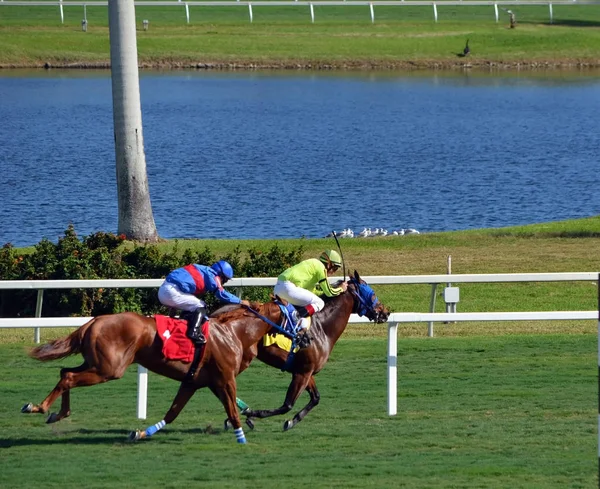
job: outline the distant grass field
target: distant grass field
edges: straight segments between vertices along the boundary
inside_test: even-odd
[[[523,64],[527,65],[600,66],[600,5],[554,5],[551,24],[548,5],[511,7],[517,16],[518,27],[509,30],[507,13],[501,10],[499,22],[495,22],[493,6],[438,6],[438,22],[434,22],[432,6],[413,6],[408,0],[405,6],[375,6],[375,23],[372,23],[368,6],[316,6],[313,25],[308,6],[254,7],[251,24],[247,6],[231,1],[231,7],[190,6],[190,23],[186,24],[185,7],[137,7],[136,12],[138,31],[138,58],[142,66],[186,67],[209,63],[231,67],[235,63],[238,67],[303,68],[327,67],[340,68],[447,67],[461,65],[478,66]],[[57,7],[11,6],[5,2],[0,7],[0,66],[43,66],[45,62],[55,66],[75,64],[86,66],[105,66],[110,62],[107,7],[88,6],[85,13],[88,23],[88,32],[82,32],[81,23],[84,14],[82,6],[64,7],[64,25]],[[468,59],[458,58],[468,37],[472,51]],[[142,30],[142,19],[150,20],[149,31]]]
[[[386,343],[384,339],[342,337],[317,381],[323,400],[295,429],[282,433],[282,424],[289,416],[257,421],[255,432],[246,430],[248,446],[238,446],[232,433],[223,431],[224,409],[210,392],[200,390],[177,420],[151,439],[135,445],[124,442],[129,430],[143,428],[160,420],[168,408],[177,389],[177,383],[150,375],[148,420],[135,419],[136,389],[135,369],[131,367],[123,379],[98,386],[73,390],[71,417],[54,425],[45,425],[43,416],[19,414],[23,403],[41,401],[56,383],[60,365],[77,365],[77,358],[42,364],[26,357],[23,345],[0,345],[0,430],[0,488],[49,487],[124,488],[135,487],[164,488],[201,487],[224,488],[452,488],[557,488],[597,488],[597,340],[594,334],[452,338],[405,338],[398,344],[398,416],[386,416]],[[238,394],[254,408],[269,408],[281,405],[290,376],[256,362],[238,378]],[[309,400],[305,393],[296,405],[294,413]]]

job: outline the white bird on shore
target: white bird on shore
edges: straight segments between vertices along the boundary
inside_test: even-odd
[[[421,233],[417,230],[413,228],[410,228],[405,230],[405,234],[419,234]]]

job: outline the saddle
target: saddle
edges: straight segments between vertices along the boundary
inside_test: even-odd
[[[299,322],[294,319],[294,312],[299,319],[297,307],[278,296],[274,296],[273,302],[279,306],[283,318],[281,327],[292,335],[293,339],[291,340],[283,335],[278,334],[274,334],[275,338],[280,337],[282,338],[279,340],[272,340],[269,344],[275,343],[279,346],[288,351],[292,351],[297,347],[304,348],[310,345],[311,338],[307,331],[300,330],[298,326]],[[268,346],[266,340],[264,346]]]
[[[203,309],[201,313],[181,311],[179,318],[186,321],[187,325],[186,337],[190,340],[193,345],[194,351],[192,362],[183,382],[186,383],[192,382],[195,374],[204,352],[209,328],[209,322],[208,318],[205,314]],[[177,318],[175,308],[169,308],[169,318]],[[197,317],[197,314],[201,314],[202,317]]]

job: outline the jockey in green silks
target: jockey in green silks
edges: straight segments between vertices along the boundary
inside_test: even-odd
[[[339,253],[334,250],[326,250],[320,255],[319,259],[311,258],[303,261],[287,269],[280,275],[274,288],[274,294],[297,307],[294,319],[298,324],[299,328],[306,329],[308,325],[308,317],[323,309],[324,305],[323,299],[316,295],[317,284],[326,296],[331,297],[339,295],[347,289],[347,284],[343,281],[339,287],[332,287],[327,278],[335,273],[341,266],[342,262]]]

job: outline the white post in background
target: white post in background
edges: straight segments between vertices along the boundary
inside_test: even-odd
[[[60,0],[59,7],[61,20],[61,24],[64,24],[64,14],[62,0]]]
[[[447,274],[451,276],[452,270],[452,265],[451,255],[448,255],[447,260]],[[451,306],[447,301],[446,303],[446,312],[448,313],[453,312]],[[449,281],[446,285],[447,289],[448,288],[452,287],[452,285]]]
[[[315,16],[314,15],[314,8],[312,3],[310,3],[310,9],[311,19],[311,23],[314,23]]]
[[[138,365],[138,385],[137,408],[137,415],[138,419],[146,419],[147,414],[146,409],[147,405],[148,371],[144,366]]]
[[[388,328],[388,415],[392,416],[397,414],[397,331],[398,323],[389,323]]]
[[[249,8],[249,16],[251,24],[253,21],[253,17],[252,6],[249,2],[248,6]]]
[[[434,2],[433,6],[434,14],[434,19],[437,24],[438,21],[438,17],[437,6]]]
[[[43,289],[39,289],[37,295],[36,306],[35,317],[39,318],[40,317],[41,317],[43,302]],[[40,342],[40,328],[38,327],[34,329],[34,342],[37,344],[41,343]]]
[[[370,10],[371,20],[373,24],[374,22],[374,7],[372,3],[370,3]]]
[[[551,3],[549,5],[550,24],[554,23],[553,22],[553,7]]]
[[[190,16],[189,7],[187,3],[185,5],[186,17],[186,21],[188,25],[190,22]]]
[[[435,284],[432,284],[432,290],[430,302],[430,311],[428,311],[432,313],[435,312],[436,296],[437,287],[437,283],[433,283]],[[428,337],[433,337],[433,321],[429,321],[431,322],[428,322]]]
[[[494,4],[495,16],[495,22],[497,23],[499,22],[499,18],[498,5],[496,4]]]

